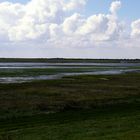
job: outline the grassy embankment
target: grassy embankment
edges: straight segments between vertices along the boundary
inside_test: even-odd
[[[0,84],[0,140],[69,140],[113,140],[133,140],[139,140],[140,138],[140,92],[140,74],[122,74],[124,75],[94,76],[85,76],[67,77],[60,80],[40,81],[28,83],[16,84]]]

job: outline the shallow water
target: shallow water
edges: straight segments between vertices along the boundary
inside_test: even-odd
[[[22,77],[24,76],[12,77],[6,77],[0,76],[0,83],[17,83],[28,82],[36,80],[44,80],[59,79],[64,77],[65,76],[83,75],[102,75],[115,74],[119,74],[127,72],[130,72],[139,71],[140,69],[136,68],[132,68],[135,67],[139,67],[140,65],[140,63],[137,64],[133,63],[0,63],[0,68],[2,71],[6,69],[12,71],[10,70],[19,69],[32,69],[47,68],[45,69],[52,68],[60,68],[64,69],[69,68],[80,68],[97,67],[101,67],[101,69],[93,69],[93,71],[90,71],[86,70],[82,72],[70,72],[72,71],[66,72],[64,73],[60,72],[56,74],[48,75],[39,75],[38,73],[38,76],[30,76]],[[104,69],[106,68],[111,68],[109,69]]]
[[[0,61],[0,68],[10,68],[8,69],[13,68],[54,68],[69,67],[67,68],[71,67],[75,67],[76,65],[76,67],[89,66],[100,66],[115,67],[123,67],[140,66],[140,63],[14,63],[16,62],[12,63],[1,63]]]
[[[115,70],[101,71],[89,72],[85,72],[69,73],[60,73],[52,75],[45,75],[26,77],[0,77],[0,83],[18,83],[29,82],[37,80],[47,80],[60,79],[66,76],[87,75],[107,75],[120,74],[128,72],[133,72],[137,70],[133,69],[135,70],[131,69],[133,70]]]

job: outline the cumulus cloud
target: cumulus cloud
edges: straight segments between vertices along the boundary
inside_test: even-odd
[[[115,1],[111,3],[108,14],[102,14],[92,15],[88,17],[80,14],[79,10],[83,8],[87,4],[87,0],[46,0],[32,0],[25,4],[6,2],[0,2],[0,41],[13,42],[24,42],[29,41],[33,42],[36,41],[45,42],[49,46],[53,46],[57,47],[62,46],[97,46],[105,42],[110,41],[120,41],[123,37],[124,30],[124,26],[117,16],[117,12],[121,6],[121,1]],[[138,20],[133,22],[131,26],[132,28],[131,36],[136,37],[140,36],[140,20]]]
[[[119,39],[121,35],[123,32],[123,24],[120,22],[119,21],[116,13],[121,4],[119,1],[116,1],[111,4],[111,13],[106,15],[104,14],[93,15],[89,17],[85,17],[77,13],[75,13],[71,16],[70,17],[66,17],[61,25],[59,25],[59,26],[64,34],[65,34],[64,38],[69,37],[77,38],[81,38],[84,40],[88,40],[96,43],[96,41],[102,41],[115,40]],[[57,34],[58,36],[60,35],[58,34]],[[62,35],[61,37],[63,37]]]
[[[26,4],[25,5],[16,3],[16,4],[8,2],[4,2],[0,3],[0,35],[3,36],[3,35],[11,41],[22,41],[39,38],[42,34],[46,35],[46,39],[49,35],[49,31],[48,28],[53,24],[59,24],[63,22],[65,15],[66,15],[71,11],[75,11],[80,7],[84,6],[86,2],[86,0],[71,0],[67,2],[64,1],[66,0],[57,1],[59,0],[32,0]],[[2,39],[1,36],[0,39]]]
[[[62,38],[74,36],[72,37],[81,37],[85,36],[85,38],[89,38],[93,40],[108,40],[115,37],[116,35],[117,37],[120,32],[120,25],[116,17],[116,12],[120,6],[121,5],[120,1],[116,1],[112,3],[110,8],[111,14],[107,15],[100,14],[98,15],[93,15],[87,18],[86,18],[78,13],[76,13],[77,10],[85,5],[87,0],[70,0],[66,2],[65,0],[57,1],[59,0],[31,0],[31,1],[24,5],[25,4],[20,4],[16,3],[16,4],[8,2],[4,2],[0,3],[0,39],[2,40],[19,41],[34,40],[38,39],[42,36],[46,37],[46,40],[52,39],[53,37],[58,38],[62,37]]]
[[[62,8],[66,11],[69,10],[73,10],[77,9],[81,10],[81,7],[82,9],[84,5],[85,7],[87,0],[70,0],[68,3],[64,4],[64,8]]]
[[[121,4],[121,2],[119,1],[116,1],[112,2],[112,3],[110,7],[110,12],[115,15],[117,12],[119,8],[120,10]]]
[[[140,37],[140,19],[137,20],[132,22],[131,26],[132,30],[131,35],[133,38],[137,38]]]
[[[23,14],[23,5],[19,4],[15,4],[7,2],[2,2],[4,3],[0,3],[0,40],[8,40],[9,38],[8,39],[9,30],[14,27],[19,18],[21,18]]]

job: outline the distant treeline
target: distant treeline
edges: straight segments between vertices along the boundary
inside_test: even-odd
[[[140,59],[74,59],[58,58],[0,58],[0,62],[39,62],[54,63],[140,63]]]

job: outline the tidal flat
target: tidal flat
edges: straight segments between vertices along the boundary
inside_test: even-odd
[[[41,66],[32,68],[30,64],[28,68],[19,65],[15,68],[10,68],[5,64],[5,69],[1,64],[0,73],[0,78],[5,78],[5,79],[18,77],[22,78],[20,80],[13,82],[0,82],[0,140],[73,140],[126,140],[140,140],[140,75],[139,71],[140,67],[139,64],[122,64],[118,66],[118,64],[110,65],[107,64],[103,65],[86,65],[82,64],[82,66],[72,64],[71,66],[63,64],[63,66],[55,67],[40,67]],[[65,74],[61,78],[49,79],[33,79],[23,82],[22,77],[25,78],[61,74]],[[106,73],[102,74],[93,72],[103,72],[112,71],[122,71],[119,73]],[[80,73],[75,76],[74,73]]]
[[[37,80],[43,80],[60,79],[66,76],[86,75],[95,75],[120,74],[128,72],[136,72],[140,71],[140,63],[95,63],[67,63],[69,62],[65,63],[55,63],[33,62],[0,62],[0,83],[18,83],[29,82]]]

